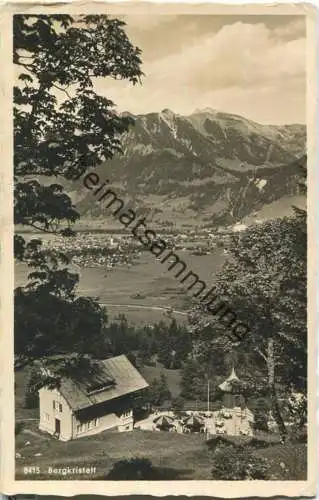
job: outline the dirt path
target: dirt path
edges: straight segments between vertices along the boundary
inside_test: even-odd
[[[38,418],[26,418],[20,417],[22,418],[17,418],[16,417],[15,422],[19,422],[34,421],[38,421]]]
[[[40,434],[29,429],[24,429],[21,431],[25,434],[27,434],[37,437],[37,438],[42,437],[41,434]]]
[[[112,307],[125,307],[138,309],[142,309],[157,310],[175,313],[175,314],[179,314],[187,317],[187,313],[185,312],[169,308],[170,307],[153,306],[149,305],[133,304],[122,304],[104,303],[100,303],[100,305]]]

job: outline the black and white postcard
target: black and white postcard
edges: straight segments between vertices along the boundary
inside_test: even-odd
[[[19,493],[69,495],[182,494],[227,497],[270,496],[312,496],[315,492],[315,193],[315,9],[308,5],[245,5],[75,2],[71,4],[6,4],[1,11],[1,281],[2,386],[1,401],[1,491],[7,494]]]

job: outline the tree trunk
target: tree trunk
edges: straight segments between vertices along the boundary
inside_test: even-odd
[[[275,371],[274,348],[274,339],[269,337],[267,348],[267,361],[268,379],[268,383],[270,395],[271,403],[271,408],[273,416],[278,426],[278,428],[282,442],[285,442],[287,436],[287,432],[285,424],[281,414],[280,408],[278,402],[277,394],[275,384]]]

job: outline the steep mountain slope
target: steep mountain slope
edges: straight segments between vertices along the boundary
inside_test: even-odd
[[[300,161],[305,152],[306,142],[306,127],[298,124],[283,126],[262,125],[239,116],[219,112],[209,109],[198,111],[189,116],[178,115],[167,109],[159,113],[135,116],[135,125],[122,137],[123,153],[101,166],[98,170],[101,178],[109,178],[118,193],[131,201],[134,208],[147,209],[160,221],[162,215],[169,220],[188,211],[190,217],[196,216],[202,219],[209,217],[217,223],[230,223],[240,220],[248,214],[284,196],[292,196],[299,193]],[[92,206],[92,198],[88,199],[85,189],[78,183],[74,194],[81,211],[92,216],[102,216],[105,212],[102,204]]]

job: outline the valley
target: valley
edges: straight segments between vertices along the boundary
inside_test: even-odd
[[[133,264],[115,262],[109,269],[105,264],[97,265],[97,257],[93,258],[87,266],[72,264],[72,269],[80,275],[78,294],[86,296],[97,297],[100,303],[106,305],[110,320],[121,314],[125,314],[129,321],[135,324],[148,324],[162,320],[169,321],[171,309],[176,310],[171,313],[180,323],[187,319],[185,314],[192,302],[192,298],[175,278],[173,273],[168,271],[150,252],[139,249],[136,253]],[[222,246],[212,246],[211,253],[205,255],[198,251],[200,248],[207,247],[207,242],[197,233],[188,236],[184,236],[182,249],[174,247],[180,258],[186,262],[188,267],[209,283],[213,283],[215,275],[221,268],[227,257]],[[110,235],[105,233],[81,233],[79,237],[83,252],[89,241],[93,239],[95,247],[110,248],[110,243],[120,246],[123,252],[123,241],[126,241],[127,235],[119,234]],[[15,269],[15,286],[21,286],[25,284],[27,275],[30,271],[24,263],[17,263]],[[49,235],[42,235],[46,244],[58,248],[54,239]],[[77,242],[76,246],[81,253],[81,246]],[[179,240],[181,235],[175,235],[175,240]],[[30,238],[32,234],[28,233],[23,236]],[[129,255],[134,241],[128,249]],[[70,239],[64,238],[67,244]],[[165,238],[173,238],[170,234]]]

